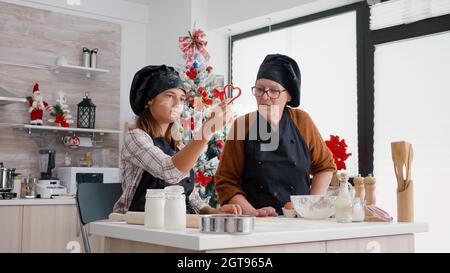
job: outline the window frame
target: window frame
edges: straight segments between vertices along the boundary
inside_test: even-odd
[[[336,8],[305,16],[231,36],[228,48],[228,82],[232,84],[232,66],[233,46],[236,41],[272,31],[290,27],[341,14],[352,11],[356,12],[356,24],[357,72],[357,108],[358,156],[358,171],[361,175],[366,176],[373,173],[374,163],[374,72],[375,45],[434,34],[450,30],[450,14],[437,17],[430,18],[405,25],[401,25],[370,31],[370,9],[366,1],[360,2]]]

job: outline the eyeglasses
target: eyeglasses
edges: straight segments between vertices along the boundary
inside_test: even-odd
[[[279,90],[269,89],[265,90],[264,88],[260,88],[255,86],[251,88],[252,90],[253,95],[256,97],[260,97],[264,95],[265,92],[269,98],[273,99],[277,99],[279,98],[281,93],[284,92],[286,92],[286,90]]]

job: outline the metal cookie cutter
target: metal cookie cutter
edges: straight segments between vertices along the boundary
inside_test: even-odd
[[[252,216],[241,215],[223,214],[213,214],[211,215],[200,215],[201,221],[200,231],[206,233],[223,233],[244,234],[248,234],[254,231],[254,217]]]

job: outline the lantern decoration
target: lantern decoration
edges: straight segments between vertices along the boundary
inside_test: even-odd
[[[86,93],[85,98],[78,104],[77,121],[77,127],[79,128],[83,128],[94,129],[95,127],[95,111],[96,107],[89,97],[89,93]]]

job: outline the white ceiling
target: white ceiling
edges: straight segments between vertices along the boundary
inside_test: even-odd
[[[143,4],[148,4],[146,5],[151,4],[149,3],[153,0],[127,0],[125,1],[132,2]]]

